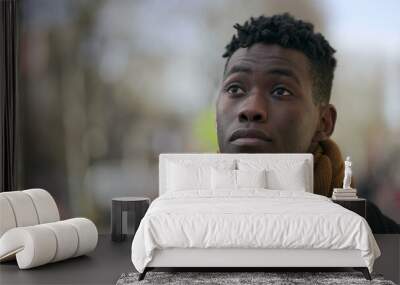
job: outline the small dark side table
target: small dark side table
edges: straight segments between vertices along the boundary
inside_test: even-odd
[[[125,240],[127,234],[122,232],[125,227],[128,229],[133,227],[133,233],[128,233],[134,235],[139,226],[141,220],[144,216],[150,204],[150,199],[145,197],[118,197],[112,199],[111,226],[111,235],[112,241],[117,241],[117,242]],[[124,212],[126,212],[126,221],[127,225],[124,224]]]
[[[345,208],[350,210],[356,213],[364,218],[366,218],[366,200],[362,198],[353,198],[355,199],[348,200],[332,199],[333,202],[338,204]]]

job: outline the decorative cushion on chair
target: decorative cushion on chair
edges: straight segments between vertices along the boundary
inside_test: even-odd
[[[5,197],[1,195],[3,193],[0,193],[0,237],[7,231],[10,229],[14,228],[17,226],[13,210],[10,203]]]
[[[0,193],[0,210],[2,218],[0,222],[0,236],[10,229],[15,227],[30,226],[45,223],[59,221],[60,219],[57,206],[51,195],[46,191],[42,189],[28,189],[30,190],[5,192]]]
[[[34,225],[39,224],[38,216],[33,202],[29,195],[21,191],[15,191],[11,192],[4,192],[0,194],[5,198],[10,204],[17,227],[26,226],[30,226]]]
[[[28,189],[21,192],[28,194],[32,200],[35,207],[36,212],[38,216],[39,224],[54,222],[60,220],[59,212],[56,204],[52,196],[46,191],[42,189]]]

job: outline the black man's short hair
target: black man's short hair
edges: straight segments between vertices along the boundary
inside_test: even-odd
[[[324,102],[329,103],[333,78],[336,65],[336,60],[333,55],[335,51],[324,37],[319,33],[315,33],[313,24],[300,20],[296,19],[288,13],[276,15],[270,17],[262,16],[255,18],[252,17],[242,25],[237,23],[233,26],[237,31],[237,35],[233,36],[231,42],[226,46],[226,50],[223,56],[227,58],[226,66],[234,52],[240,48],[247,48],[257,43],[276,44],[282,47],[297,50],[305,54],[311,64],[311,73],[313,80],[313,98],[316,103]]]

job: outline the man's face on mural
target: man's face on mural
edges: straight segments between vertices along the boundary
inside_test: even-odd
[[[297,153],[310,152],[313,145],[319,140],[332,133],[336,117],[336,113],[333,106],[328,107],[328,116],[321,115],[322,108],[313,102],[313,81],[310,70],[310,62],[304,54],[296,50],[283,48],[277,45],[270,45],[258,43],[248,48],[240,48],[230,58],[225,71],[224,78],[217,102],[217,128],[220,153]]]

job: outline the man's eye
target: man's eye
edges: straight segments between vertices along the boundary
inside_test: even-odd
[[[272,91],[272,95],[279,97],[287,96],[291,96],[293,94],[290,91],[282,87],[277,87],[279,88],[276,88]]]
[[[226,90],[229,94],[234,95],[244,95],[245,93],[245,91],[243,89],[236,85],[231,85],[233,86],[229,86]]]

